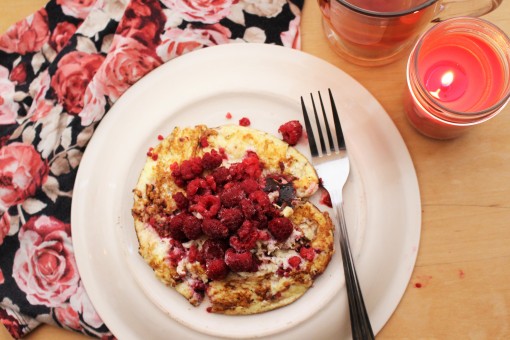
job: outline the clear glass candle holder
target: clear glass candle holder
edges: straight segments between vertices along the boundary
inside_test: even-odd
[[[439,139],[450,139],[458,136],[471,127],[479,124],[495,116],[503,109],[510,99],[510,40],[504,32],[490,22],[478,18],[460,17],[447,20],[436,25],[422,35],[410,54],[407,66],[407,77],[408,93],[406,97],[405,109],[409,122],[420,132],[429,137]]]

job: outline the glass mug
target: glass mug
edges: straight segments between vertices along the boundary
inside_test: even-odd
[[[479,16],[488,13],[498,7],[503,0],[318,0],[322,13],[323,27],[329,42],[336,53],[353,63],[364,66],[377,66],[390,63],[400,58],[413,44],[419,34],[431,22],[436,22],[454,16]]]

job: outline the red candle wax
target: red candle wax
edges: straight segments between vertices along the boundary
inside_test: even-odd
[[[503,69],[500,61],[495,52],[483,39],[459,33],[449,35],[447,44],[441,36],[436,42],[431,41],[428,48],[423,50],[418,62],[418,73],[424,87],[439,103],[448,109],[460,112],[473,112],[485,109],[495,104],[501,97],[501,91],[503,79]]]

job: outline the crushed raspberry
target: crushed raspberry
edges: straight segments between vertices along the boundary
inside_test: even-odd
[[[220,280],[226,277],[228,273],[228,268],[226,264],[223,259],[211,259],[206,261],[206,273],[209,279],[214,280]]]
[[[251,178],[259,178],[262,173],[262,164],[261,164],[258,156],[255,152],[249,151],[248,152],[246,156],[242,161],[243,166],[244,164],[244,172]]]
[[[250,178],[243,180],[241,183],[241,187],[245,193],[249,194],[255,191],[259,190],[260,187],[258,182],[255,180],[251,178]]]
[[[244,220],[244,216],[242,211],[238,208],[224,208],[220,211],[219,215],[221,223],[226,226],[232,232],[234,232],[239,229],[239,228],[242,224]]]
[[[169,258],[171,263],[176,264],[184,257],[185,253],[183,249],[182,248],[174,247],[169,250],[168,255]]]
[[[242,227],[237,231],[237,235],[232,236],[229,241],[230,245],[237,251],[248,251],[256,247],[256,243],[259,238],[259,234],[258,230],[254,227],[253,223],[249,221],[244,221]]]
[[[225,189],[220,195],[221,202],[224,207],[233,207],[237,205],[244,197],[245,199],[245,194],[244,192],[239,185],[234,185],[230,187]]]
[[[178,192],[174,194],[173,193],[172,197],[175,202],[178,209],[183,210],[187,210],[189,206],[189,201],[187,197],[181,192]]]
[[[153,147],[149,147],[149,148],[146,155],[149,157],[152,157],[152,152],[154,148]]]
[[[158,134],[157,139],[161,141],[162,140],[165,138],[161,135],[159,135]]]
[[[187,239],[186,235],[185,235],[183,230],[184,222],[184,214],[177,214],[171,218],[168,224],[168,230],[171,237],[176,240],[181,241],[186,241]]]
[[[250,126],[251,122],[250,121],[247,117],[244,117],[239,120],[239,125],[242,126]]]
[[[202,167],[206,170],[212,170],[220,166],[221,165],[223,160],[222,155],[215,150],[211,150],[211,152],[207,152],[203,155],[202,160]]]
[[[297,144],[303,133],[303,128],[301,124],[298,120],[294,120],[286,123],[280,126],[278,130],[282,135],[282,139],[290,145],[293,146]]]
[[[228,244],[225,242],[221,240],[217,240],[207,239],[204,243],[201,251],[202,255],[206,260],[209,259],[221,258],[222,259],[224,258],[225,252],[228,248]]]
[[[188,254],[188,261],[191,263],[198,262],[202,262],[203,260],[202,256],[196,245],[192,244],[190,247]]]
[[[268,241],[270,238],[270,236],[268,232],[263,230],[259,230],[258,233],[258,239],[264,241]]]
[[[221,205],[220,198],[214,195],[206,194],[198,198],[198,203],[190,207],[190,210],[197,212],[205,218],[214,218],[219,211]]]
[[[212,175],[217,185],[222,185],[230,180],[230,170],[224,167],[220,167],[213,170]]]
[[[229,169],[230,177],[231,175],[232,180],[239,181],[243,180],[245,176],[245,170],[246,168],[244,163],[232,163]]]
[[[217,188],[217,184],[213,176],[211,175],[206,175],[205,178],[207,184],[210,189],[214,192],[216,192],[218,187]]]
[[[249,195],[249,198],[259,210],[263,210],[271,205],[270,199],[269,199],[268,195],[264,191],[258,190]]]
[[[330,196],[328,191],[324,189],[323,188],[320,200],[320,203],[329,207],[332,208],[332,204]]]
[[[292,234],[293,228],[292,222],[288,218],[284,217],[278,217],[271,220],[268,224],[268,228],[274,238],[278,241],[283,242]]]
[[[232,114],[229,112],[228,111],[225,117],[228,119],[231,119],[232,118]]]
[[[257,211],[252,201],[248,199],[243,199],[239,202],[241,207],[241,208],[245,218],[247,219],[251,219],[257,212]]]
[[[214,219],[204,219],[202,223],[202,230],[206,236],[207,236],[212,239],[222,239],[227,237],[229,233],[229,229],[225,226],[218,220]]]
[[[254,264],[253,255],[249,252],[239,252],[239,253],[232,249],[228,249],[225,254],[225,262],[230,269],[234,272],[250,272],[254,270]]]
[[[188,183],[186,187],[186,193],[189,199],[196,195],[203,195],[210,192],[208,184],[206,180],[202,178],[195,178]]]
[[[209,147],[209,143],[207,137],[208,136],[202,136],[200,139],[200,146],[203,148],[207,147],[208,145]]]
[[[182,228],[185,235],[188,239],[193,240],[197,239],[202,235],[202,231],[201,222],[199,219],[192,215],[185,215],[184,219],[183,220],[183,228]]]
[[[298,256],[293,256],[288,259],[288,261],[289,265],[294,268],[300,267],[299,266],[301,262],[301,258]]]
[[[197,177],[202,173],[203,169],[201,159],[197,157],[195,157],[188,160],[184,160],[181,164],[180,167],[180,171],[181,175],[184,180],[191,180]]]
[[[302,246],[299,250],[300,256],[305,259],[309,261],[311,261],[313,260],[315,256],[315,252],[313,248]]]
[[[158,154],[154,153],[151,155],[151,157],[153,161],[157,161],[158,157]]]

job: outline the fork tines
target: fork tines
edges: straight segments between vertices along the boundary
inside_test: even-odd
[[[320,91],[318,93],[322,114],[322,123],[318,115],[313,94],[311,92],[310,94],[315,120],[317,128],[318,138],[322,155],[326,155],[331,153],[335,153],[346,149],[345,141],[338,113],[331,90],[328,89],[330,104],[331,109],[332,107],[332,115],[334,130],[332,131],[329,123],[330,119],[327,115],[322,97]],[[301,102],[305,126],[309,141],[311,153],[313,157],[320,156],[317,146],[315,134],[305,105],[303,97],[301,97]],[[328,144],[326,144],[324,137],[324,131],[326,132]],[[336,145],[333,139],[333,135],[336,136]]]

